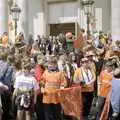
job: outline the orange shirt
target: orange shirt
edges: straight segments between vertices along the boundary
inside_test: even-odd
[[[46,70],[43,74],[43,82],[45,86],[44,91],[45,93],[43,95],[43,103],[48,103],[46,104],[53,103],[55,104],[60,103],[60,100],[58,96],[58,90],[62,87],[66,86],[67,82],[67,80],[66,80],[63,72],[49,72]]]
[[[101,72],[100,77],[100,91],[99,96],[105,97],[106,98],[111,88],[112,74],[107,72],[106,70],[105,70]]]
[[[95,77],[95,72],[92,68],[91,71],[93,78],[93,82],[91,84],[87,84],[86,86],[86,84],[82,86],[82,92],[93,92],[94,91],[94,87]],[[81,74],[83,74],[81,68],[77,68],[79,69],[76,69],[74,76],[73,80],[74,78],[74,82],[78,79],[80,78],[83,79],[83,75]]]

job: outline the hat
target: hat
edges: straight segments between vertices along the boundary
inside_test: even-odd
[[[90,44],[88,44],[83,47],[83,52],[94,50],[94,47]]]
[[[88,58],[84,57],[86,58],[82,58],[81,61],[83,62],[88,61]]]
[[[108,50],[107,52],[106,50],[105,58],[103,59],[107,60],[112,59],[113,55],[114,57],[114,52],[112,50]]]
[[[110,62],[110,61],[106,63],[105,66],[108,67],[112,67],[113,66],[113,62]]]
[[[115,41],[117,42],[113,43],[112,49],[115,54],[119,56],[120,54],[120,41]]]
[[[104,59],[107,60],[109,60],[119,57],[116,55],[115,54],[112,50],[108,50],[110,51],[107,51]]]
[[[96,48],[96,51],[95,51],[97,55],[103,55],[105,53],[105,49],[102,49]]]
[[[85,57],[94,56],[95,56],[95,53],[92,51],[88,51],[87,53],[86,51]]]

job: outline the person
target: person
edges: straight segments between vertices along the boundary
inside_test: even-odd
[[[62,54],[61,56],[60,54],[58,61],[57,60],[58,64],[58,70],[60,71],[64,71],[65,66],[66,56]]]
[[[31,51],[31,55],[33,55],[33,56],[39,53],[39,50],[38,45],[34,44],[33,43]]]
[[[2,120],[3,112],[2,105],[1,94],[0,96],[0,120]],[[8,88],[8,87],[0,82],[0,91],[2,92],[9,89]]]
[[[93,97],[94,87],[95,77],[95,73],[91,67],[89,66],[89,62],[87,58],[82,58],[81,63],[81,67],[76,70],[75,72],[73,81],[75,85],[76,84],[81,85],[82,89],[83,103],[84,106],[83,111],[83,116],[88,118],[89,116],[90,111],[92,103]],[[88,99],[89,97],[89,101]]]
[[[39,85],[41,80],[42,80],[42,76],[45,70],[44,63],[44,55],[43,54],[39,54],[37,57],[37,63],[35,67],[35,74],[34,74],[36,79],[38,83]],[[44,113],[43,98],[43,94],[39,93],[37,96],[36,107],[35,108],[36,110],[37,120],[44,120]]]
[[[28,46],[29,44],[31,47],[34,42],[33,35],[31,33],[28,37]]]
[[[1,100],[1,95],[0,98],[0,120],[2,120],[2,113],[3,113]]]
[[[3,120],[10,119],[12,118],[10,117],[12,117],[10,113],[11,111],[10,112],[11,106],[11,101],[12,103],[11,99],[11,95],[12,93],[11,88],[12,78],[13,72],[13,68],[11,64],[10,63],[11,59],[13,61],[12,57],[7,58],[7,53],[3,52],[2,51],[0,58],[1,56],[0,63],[0,83],[4,85],[6,89],[2,91],[1,92],[1,99],[3,112],[2,117]]]
[[[112,117],[114,117],[111,119],[116,120],[117,120],[118,117],[119,119],[120,109],[120,103],[119,105],[120,100],[120,96],[119,92],[120,86],[120,68],[116,68],[113,74],[114,78],[113,76],[112,82],[112,86],[111,99],[111,103],[113,111]]]
[[[14,64],[14,78],[13,85],[14,85],[16,76],[17,76],[22,72],[21,59],[20,58],[22,57],[18,56],[17,55],[17,59],[15,59]],[[16,119],[17,115],[17,104],[16,106],[15,101],[16,97],[12,97],[12,111],[14,120]],[[14,86],[13,87],[13,95],[14,93]]]
[[[2,38],[2,43],[3,47],[7,48],[8,46],[8,41],[9,43],[8,38],[8,33],[6,32],[4,32]]]
[[[100,75],[99,82],[100,88],[99,86],[100,90],[99,88],[98,99],[97,103],[98,101],[97,108],[97,110],[96,108],[97,112],[97,115],[96,120],[100,120],[100,117],[104,106],[105,102],[107,96],[110,91],[111,87],[112,75],[112,63],[110,62],[108,62],[105,67],[101,72]]]
[[[91,70],[92,68],[94,72],[96,72],[96,68],[95,63],[93,59],[93,58],[95,55],[95,54],[91,49],[89,52],[88,50],[85,54],[85,56],[88,60],[89,64],[91,68]]]
[[[57,91],[65,87],[67,83],[63,72],[59,72],[57,64],[57,60],[56,57],[52,56],[49,61],[48,66],[48,68],[43,74],[42,86],[43,98],[44,108],[45,120],[61,120],[61,109],[60,100],[58,96]]]
[[[17,107],[17,120],[23,120],[23,119],[27,120],[31,120],[32,118],[32,111],[33,107],[36,103],[36,95],[37,97],[36,93],[39,89],[39,86],[34,77],[35,76],[32,76],[30,72],[31,68],[30,60],[28,59],[29,60],[24,59],[26,60],[23,59],[22,64],[22,71],[17,74],[15,80],[14,87],[13,100],[15,97],[15,103]]]
[[[69,60],[72,66],[74,71],[78,68],[76,61],[76,59],[75,52],[74,54],[73,52],[69,54]]]

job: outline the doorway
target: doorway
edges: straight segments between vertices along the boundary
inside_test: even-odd
[[[59,24],[50,24],[50,35],[55,36],[59,35],[61,33],[66,34],[68,32],[74,33],[72,34],[75,35],[75,23],[61,23]]]

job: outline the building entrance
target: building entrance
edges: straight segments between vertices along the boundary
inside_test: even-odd
[[[59,24],[50,24],[50,35],[55,36],[59,35],[61,33],[66,34],[68,32],[72,32],[74,36],[75,34],[75,23],[61,23]]]

